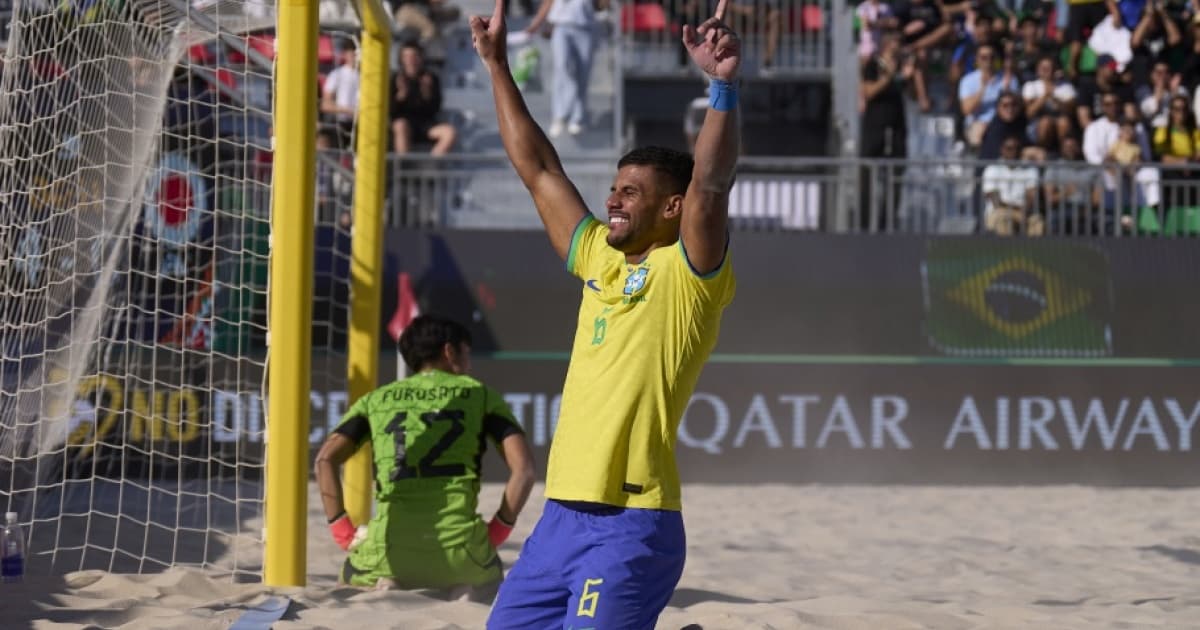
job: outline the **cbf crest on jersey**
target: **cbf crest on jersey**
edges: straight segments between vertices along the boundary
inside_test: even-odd
[[[640,267],[630,273],[625,282],[623,294],[628,295],[632,295],[640,291],[645,285],[649,269],[644,267]]]

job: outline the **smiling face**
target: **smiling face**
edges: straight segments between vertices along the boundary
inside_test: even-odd
[[[667,244],[677,239],[683,194],[672,194],[664,176],[652,165],[628,164],[618,170],[605,205],[608,212],[609,233],[606,241],[610,246],[628,255],[634,255],[644,253],[656,244]]]

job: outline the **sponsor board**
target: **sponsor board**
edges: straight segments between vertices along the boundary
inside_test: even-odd
[[[1111,485],[1191,485],[1200,482],[1197,449],[1200,396],[1192,386],[1200,372],[1193,368],[1080,368],[987,366],[774,365],[718,363],[707,367],[681,421],[676,437],[683,479],[710,482],[935,483],[1077,483]],[[236,458],[240,466],[260,462],[268,435],[263,397],[246,382],[244,391],[159,387],[150,392],[143,381],[96,377],[84,380],[71,422],[69,443],[76,456],[100,455],[101,450],[120,448],[127,467],[139,457],[162,453],[155,466],[172,466],[195,457]],[[559,390],[566,365],[564,361],[511,361],[482,359],[475,361],[479,378],[499,389],[531,441],[539,462],[545,462],[562,402]],[[320,388],[310,391],[309,443],[316,447],[337,424],[349,403],[344,390]],[[499,478],[503,466],[490,456],[485,467],[490,478]]]

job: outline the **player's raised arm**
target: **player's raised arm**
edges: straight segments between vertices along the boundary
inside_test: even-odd
[[[506,28],[502,0],[495,0],[494,12],[490,17],[472,16],[470,21],[473,43],[489,74],[492,83],[499,129],[503,145],[518,175],[531,194],[554,249],[565,261],[574,230],[588,211],[576,188],[565,175],[561,162],[552,145],[531,116],[512,77],[507,58]]]
[[[684,199],[680,233],[689,262],[696,271],[702,274],[715,270],[722,262],[726,245],[728,201],[740,146],[737,107],[737,77],[741,59],[741,43],[736,33],[722,21],[728,0],[720,0],[713,16],[696,28],[684,25],[683,41],[692,59],[710,80],[710,103],[694,149],[694,167],[692,179]]]

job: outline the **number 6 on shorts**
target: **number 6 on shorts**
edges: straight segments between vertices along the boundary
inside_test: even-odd
[[[576,616],[581,617],[590,617],[594,618],[600,595],[599,591],[589,591],[590,587],[598,586],[603,583],[603,579],[597,578],[593,579],[585,579],[578,606]]]

